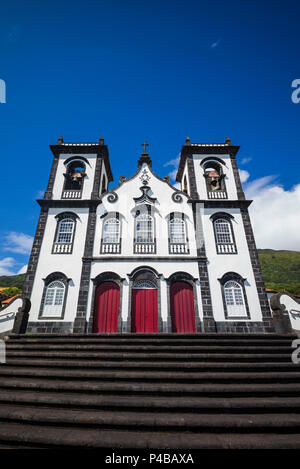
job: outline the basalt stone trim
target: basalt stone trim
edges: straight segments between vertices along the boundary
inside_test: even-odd
[[[57,155],[53,160],[50,172],[50,174],[48,182],[47,189],[44,195],[44,199],[48,200],[52,199],[54,183],[55,181],[58,164],[59,159]]]
[[[238,321],[218,322],[220,321],[216,322],[216,329],[218,333],[246,333],[244,334],[253,333],[265,333],[266,331],[263,322]]]
[[[43,333],[47,334],[50,333],[61,334],[65,334],[72,333],[73,324],[72,322],[52,321],[38,321],[36,322],[29,322],[27,328],[27,333]]]
[[[245,231],[246,238],[247,242],[253,271],[255,280],[263,318],[271,318],[271,313],[265,289],[265,285],[263,280],[260,262],[258,256],[256,245],[253,232],[249,214],[247,208],[242,208],[241,213]]]
[[[200,285],[202,301],[203,316],[205,320],[203,323],[204,332],[215,332],[214,325],[213,327],[214,320],[210,287],[208,274],[206,252],[205,248],[204,237],[201,213],[200,214],[201,207],[197,204],[193,203],[192,207],[193,211],[193,216],[195,229],[196,243],[197,252],[198,260],[198,265]],[[209,317],[211,321],[206,321]]]
[[[37,227],[33,244],[30,257],[23,289],[23,295],[28,298],[30,298],[32,291],[33,284],[35,277],[40,252],[45,230],[48,214],[48,208],[45,207],[41,209]]]
[[[101,177],[102,169],[104,165],[102,158],[98,156],[96,162],[96,164],[94,176],[93,188],[91,196],[91,199],[95,200],[95,199],[99,198],[100,194],[100,181]]]
[[[231,157],[231,161],[234,177],[237,191],[237,195],[239,200],[245,200],[245,195],[243,191],[239,173],[235,156],[231,154],[230,157]]]
[[[194,166],[194,162],[192,158],[188,158],[187,161],[187,165],[189,181],[190,189],[190,194],[193,199],[199,199],[199,196],[197,191],[197,187],[195,173]]]
[[[91,207],[89,212],[89,216],[87,226],[84,254],[85,259],[83,259],[82,264],[82,268],[81,277],[78,300],[76,317],[74,323],[74,333],[82,333],[86,332],[86,323],[87,305],[89,288],[91,272],[91,260],[85,257],[91,257],[93,252],[94,240],[96,224],[96,207]]]

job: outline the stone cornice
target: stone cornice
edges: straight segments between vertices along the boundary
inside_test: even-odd
[[[102,202],[100,198],[98,199],[64,199],[60,200],[46,199],[48,200],[42,199],[38,199],[37,201],[39,205],[43,208],[45,207],[48,208],[62,208],[69,207],[73,208],[88,207],[96,207]]]
[[[167,261],[174,262],[174,260],[183,262],[184,261],[193,262],[204,261],[208,260],[206,256],[195,256],[191,257],[185,256],[160,256],[141,256],[137,255],[133,256],[111,255],[107,256],[85,257],[81,258],[83,262],[102,262],[123,261],[146,262],[158,262]]]
[[[187,203],[192,203],[203,204],[205,208],[248,208],[253,201],[251,200],[226,200],[222,199],[216,200],[212,200],[190,199]]]
[[[50,148],[55,158],[58,158],[60,154],[79,154],[77,155],[86,154],[96,154],[100,157],[102,157],[104,162],[109,182],[113,181],[113,177],[109,160],[109,156],[108,149],[107,145],[97,142],[83,143],[85,142],[75,142],[73,143],[69,142],[53,145],[49,145]]]
[[[232,145],[225,143],[194,143],[192,144],[182,146],[178,171],[176,177],[176,181],[181,182],[183,172],[187,158],[191,158],[193,154],[205,154],[203,155],[214,154],[216,155],[221,154],[229,154],[234,159],[239,150],[240,146]]]

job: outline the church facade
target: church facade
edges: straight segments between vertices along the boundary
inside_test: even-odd
[[[32,300],[27,332],[44,333],[158,333],[165,332],[182,333],[273,332],[272,321],[248,211],[251,201],[246,200],[242,189],[236,159],[238,148],[227,137],[224,143],[193,143],[187,138],[182,148],[176,180],[181,188],[171,186],[168,178],[160,178],[153,172],[151,159],[145,145],[135,174],[130,177],[121,177],[118,185],[112,189],[107,188],[113,179],[108,150],[103,138],[93,143],[65,143],[61,136],[56,145],[50,145],[53,159],[48,185],[43,200],[38,200],[41,210],[25,281],[23,294]]]

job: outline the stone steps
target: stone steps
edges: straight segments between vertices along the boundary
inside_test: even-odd
[[[0,366],[0,448],[72,448],[114,448],[200,449],[213,448],[300,448],[300,365],[293,364],[291,360],[293,335],[261,334],[244,335],[240,334],[121,334],[15,335],[11,334],[7,342],[7,363]]]

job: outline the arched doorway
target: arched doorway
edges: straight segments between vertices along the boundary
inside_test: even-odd
[[[120,299],[120,288],[115,282],[111,281],[106,281],[99,284],[96,289],[95,296],[94,309],[93,332],[96,333],[116,333],[118,328],[119,303]]]
[[[158,301],[157,288],[154,282],[147,280],[138,280],[133,283],[132,292],[131,319],[131,332],[142,333],[158,333]]]
[[[171,310],[172,332],[183,333],[195,333],[196,331],[195,311],[194,300],[193,287],[189,283],[182,281],[175,281],[170,288],[170,304]]]

